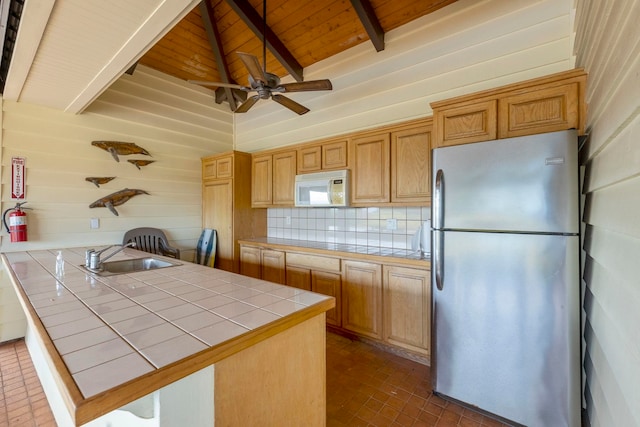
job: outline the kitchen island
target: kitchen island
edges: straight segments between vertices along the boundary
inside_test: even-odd
[[[107,425],[120,417],[128,417],[125,425],[173,425],[172,420],[182,425],[283,425],[324,425],[326,408],[325,329],[325,312],[335,306],[334,298],[189,263],[161,269],[102,277],[84,270],[85,248],[61,249],[65,262],[64,272],[56,272],[56,249],[2,254],[3,263],[15,287],[28,319],[27,344],[59,425]],[[126,249],[115,256],[113,260],[138,258],[150,255],[133,249]]]

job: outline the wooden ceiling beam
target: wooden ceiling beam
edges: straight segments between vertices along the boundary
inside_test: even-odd
[[[227,63],[224,54],[224,50],[219,35],[214,16],[214,12],[209,0],[204,0],[200,2],[199,7],[205,30],[214,55],[218,71],[219,71],[220,77],[223,83],[232,83],[232,81]],[[231,88],[225,88],[223,89],[230,107],[231,111],[235,111],[237,107],[236,101]]]
[[[303,68],[284,45],[271,29],[267,26],[265,31],[263,31],[264,24],[263,19],[253,8],[247,0],[226,0],[230,6],[254,33],[262,40],[264,39],[269,50],[278,60],[296,81],[303,81]]]
[[[351,0],[352,5],[357,12],[358,16],[369,36],[377,52],[384,50],[384,31],[369,0]]]

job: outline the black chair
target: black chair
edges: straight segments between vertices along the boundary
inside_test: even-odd
[[[128,230],[125,234],[123,240],[123,245],[131,242],[135,242],[135,249],[159,255],[167,256],[180,259],[180,250],[169,245],[167,237],[162,230],[155,228],[145,227]]]

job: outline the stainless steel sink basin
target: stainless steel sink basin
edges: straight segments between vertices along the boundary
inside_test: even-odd
[[[107,276],[153,270],[180,265],[182,263],[175,261],[170,261],[153,257],[140,258],[105,262],[101,264],[101,269],[96,271],[84,268],[93,273],[102,276]]]

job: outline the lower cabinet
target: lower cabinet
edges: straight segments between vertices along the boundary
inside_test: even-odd
[[[241,245],[240,250],[240,274],[281,284],[285,284],[285,252],[281,251],[258,247]]]
[[[331,296],[336,299],[336,307],[325,314],[327,324],[426,358],[430,357],[431,290],[429,266],[417,267],[326,256],[300,252],[293,252],[253,246],[241,245],[241,274]]]
[[[261,249],[261,260],[262,268],[261,273],[262,275],[261,279],[280,284],[285,284],[285,253],[286,252],[268,249]]]
[[[319,271],[311,271],[311,290],[314,292],[326,295],[333,296],[336,300],[336,307],[326,312],[326,323],[339,327],[341,326],[341,284],[341,275],[338,273],[325,272]]]
[[[430,271],[412,268],[393,266],[383,266],[384,327],[384,341],[397,346],[429,356],[430,352],[431,295]]]
[[[342,315],[342,328],[376,339],[382,338],[382,265],[359,261],[343,260]]]

